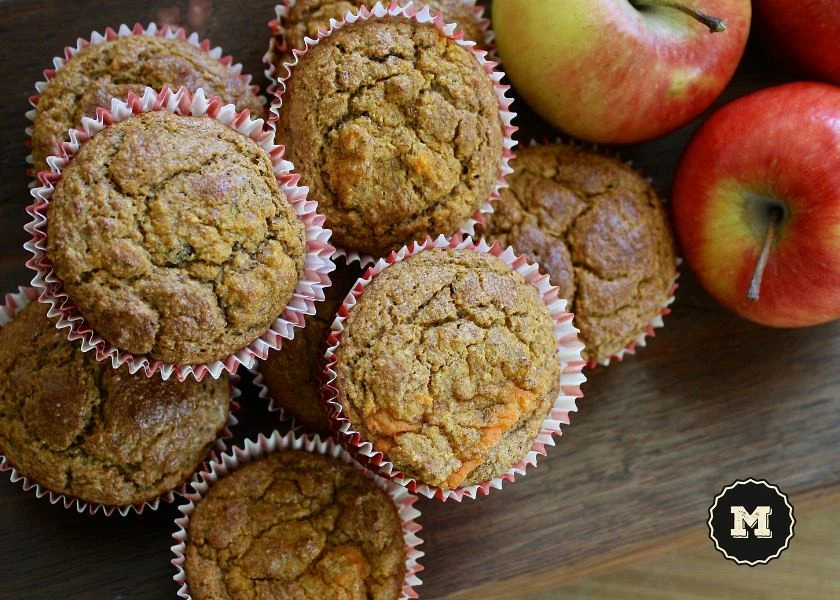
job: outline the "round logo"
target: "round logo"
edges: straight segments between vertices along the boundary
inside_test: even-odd
[[[740,564],[752,565],[765,564],[778,557],[787,547],[793,535],[795,522],[792,505],[778,487],[766,481],[751,479],[737,481],[726,487],[718,494],[709,510],[709,520],[710,536],[718,550],[728,559]]]

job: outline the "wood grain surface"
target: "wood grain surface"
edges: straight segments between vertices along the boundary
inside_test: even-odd
[[[565,585],[560,593],[554,591],[516,596],[521,600],[589,600],[607,598],[631,598],[637,600],[740,600],[765,597],[774,600],[807,600],[840,598],[840,579],[836,575],[838,557],[840,553],[840,538],[837,534],[840,521],[840,506],[835,505],[815,512],[809,512],[806,519],[800,519],[796,526],[795,552],[786,552],[785,560],[777,560],[758,568],[745,568],[732,563],[722,564],[718,553],[710,543],[699,543],[693,548],[635,564],[605,574],[597,575]]]
[[[835,494],[840,480],[840,324],[782,332],[753,325],[721,309],[699,287],[689,272],[683,274],[674,312],[649,346],[623,363],[590,372],[578,413],[541,465],[518,482],[477,501],[439,503],[420,501],[425,552],[422,597],[516,598],[540,591],[552,595],[570,580],[607,566],[670,550],[688,540],[700,541],[709,504],[724,485],[748,476],[767,478],[789,494],[795,508]],[[31,280],[24,263],[24,208],[29,201],[25,171],[25,114],[34,83],[64,46],[94,29],[154,20],[183,23],[224,48],[264,85],[261,60],[268,41],[267,21],[273,17],[273,0],[229,1],[120,0],[116,1],[0,0],[0,280],[5,291]],[[3,474],[0,480],[0,562],[4,567],[1,598],[141,599],[175,597],[169,549],[176,508],[126,518],[79,515],[24,493]],[[667,196],[678,157],[699,121],[658,141],[621,149]],[[788,79],[754,39],[740,69],[718,105],[755,89]],[[274,422],[249,387],[238,437],[272,429]],[[557,134],[517,101],[519,140],[552,138]],[[735,568],[720,557],[720,568]],[[787,553],[796,555],[796,541]]]

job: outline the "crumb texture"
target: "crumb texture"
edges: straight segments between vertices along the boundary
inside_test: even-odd
[[[202,464],[227,422],[230,398],[228,379],[177,382],[129,374],[126,368],[113,369],[109,363],[98,363],[90,352],[83,353],[46,317],[47,305],[32,303],[0,331],[0,423],[0,449],[20,473],[51,491],[106,505],[126,506],[153,499],[181,484]]]
[[[288,10],[286,17],[282,19],[281,27],[276,35],[278,46],[286,50],[279,52],[275,51],[273,62],[278,73],[283,74],[283,64],[293,61],[292,49],[305,49],[304,37],[316,39],[319,31],[328,31],[330,27],[330,19],[341,20],[350,12],[356,14],[363,5],[370,9],[376,4],[376,0],[297,0]],[[428,6],[432,14],[441,12],[446,23],[457,23],[459,30],[463,32],[464,39],[476,42],[478,48],[486,49],[482,25],[469,3],[462,0],[414,0],[414,5],[421,9]]]
[[[350,314],[336,354],[337,386],[342,407],[355,428],[404,473],[424,483],[448,489],[478,483],[500,476],[526,455],[559,390],[560,371],[551,317],[537,290],[497,257],[461,250],[437,249],[423,252],[387,268],[369,284]]]
[[[378,256],[428,235],[455,232],[490,196],[502,162],[504,133],[493,83],[471,52],[442,35],[434,26],[399,17],[357,23],[338,30],[305,54],[289,80],[279,113],[277,136],[325,216],[337,245]]]
[[[283,342],[282,351],[272,351],[267,360],[260,365],[260,371],[273,401],[309,432],[326,435],[330,432],[329,422],[324,414],[319,401],[320,395],[318,380],[320,372],[320,353],[324,339],[343,300],[363,272],[356,261],[347,265],[339,258],[336,270],[330,274],[331,286],[325,290],[325,301],[318,304],[315,316],[308,318],[306,327],[298,332],[293,340]]]
[[[391,497],[354,468],[336,459],[298,451],[283,451],[258,459],[217,482],[197,505],[190,519],[185,556],[186,579],[191,596],[196,600],[294,599],[299,600],[394,600],[399,597],[405,576],[405,549],[400,518]]]
[[[479,233],[507,245],[535,260],[560,289],[560,296],[570,301],[567,310],[575,313],[575,325],[585,346],[584,359],[596,360],[608,358],[632,342],[660,312],[670,293],[676,268],[673,236],[662,203],[649,183],[622,161],[564,145],[547,145],[521,149],[512,163],[515,172],[509,177],[510,188],[502,191],[502,197]]]
[[[90,139],[63,171],[48,208],[48,255],[67,292],[92,328],[106,340],[124,351],[182,364],[211,362],[236,352],[263,334],[286,307],[303,272],[306,251],[304,226],[277,183],[269,157],[254,141],[210,118],[186,117],[162,111],[141,114],[109,127]]]
[[[263,103],[243,81],[238,74],[202,50],[186,42],[159,37],[130,35],[84,48],[62,67],[41,95],[37,108],[33,129],[33,154],[36,171],[47,170],[46,157],[56,153],[56,143],[68,139],[67,133],[71,128],[80,127],[83,115],[93,117],[97,106],[110,107],[110,101],[114,98],[124,99],[130,91],[141,93],[147,85],[159,90],[167,84],[174,89],[184,86],[193,91],[202,87],[209,96],[218,95],[227,103],[233,103],[241,110],[248,109],[254,116],[262,116]]]

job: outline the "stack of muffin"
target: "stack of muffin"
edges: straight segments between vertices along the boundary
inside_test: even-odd
[[[389,599],[412,596],[418,557],[413,491],[439,499],[473,497],[524,473],[575,407],[585,363],[607,362],[641,342],[669,304],[675,275],[673,242],[661,202],[647,182],[621,161],[562,144],[526,147],[514,162],[510,102],[485,51],[493,38],[474,0],[428,0],[401,5],[363,1],[288,0],[279,8],[266,61],[276,95],[265,126],[261,117],[264,103],[238,66],[204,41],[169,28],[122,28],[78,45],[39,88],[31,131],[34,168],[40,182],[31,211],[33,287],[7,299],[0,332],[0,409],[0,450],[4,466],[57,502],[124,514],[170,498],[199,469],[179,523],[178,579],[184,598],[335,597]],[[229,420],[233,373],[264,359],[255,382],[295,430],[284,437],[276,432],[218,457]]]

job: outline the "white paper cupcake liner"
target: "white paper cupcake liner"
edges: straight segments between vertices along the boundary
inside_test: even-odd
[[[264,381],[264,378],[259,363],[249,370],[253,377],[252,383],[258,390],[258,398],[265,402],[268,411],[274,415],[279,423],[287,426],[298,435],[303,434],[303,429],[300,423],[279,404],[273,397]]]
[[[350,455],[331,439],[322,440],[317,436],[306,436],[296,437],[291,431],[284,436],[275,430],[268,438],[260,434],[255,441],[247,439],[242,447],[236,446],[195,476],[191,485],[192,489],[186,496],[187,503],[178,508],[183,516],[174,520],[178,530],[172,535],[176,543],[170,548],[175,555],[171,562],[177,571],[173,579],[179,585],[178,596],[187,600],[191,598],[186,582],[185,555],[190,518],[195,508],[215,482],[241,467],[263,456],[286,450],[297,450],[332,457],[358,468],[362,474],[388,493],[395,505],[401,519],[406,552],[405,577],[400,600],[419,597],[413,587],[423,584],[417,575],[423,568],[417,561],[425,554],[416,547],[423,543],[417,534],[423,528],[415,521],[421,513],[412,506],[418,498],[410,494],[403,488],[375,475],[358,464]]]
[[[174,502],[177,496],[185,496],[191,477],[187,477],[183,483],[173,490],[169,491],[153,500],[126,506],[109,505],[91,502],[65,494],[54,492],[41,486],[36,482],[21,474],[9,461],[0,448],[0,472],[9,472],[11,483],[20,483],[24,492],[32,491],[38,499],[46,496],[50,503],[54,505],[60,503],[67,509],[74,509],[80,514],[85,512],[94,515],[101,510],[106,517],[116,512],[123,517],[131,513],[141,514],[146,510],[158,510],[161,501],[168,503]],[[235,414],[240,406],[238,400],[242,395],[238,385],[239,378],[235,375],[231,375],[231,397],[229,414],[227,423],[217,438],[209,456],[198,469],[203,470],[214,460],[228,449],[228,443],[233,437],[232,428],[239,424]],[[34,287],[19,287],[18,292],[6,294],[4,303],[0,308],[0,328],[4,327],[18,315],[25,307],[38,298],[40,292]]]
[[[582,372],[585,362],[581,357],[583,346],[572,323],[573,314],[565,312],[566,300],[558,298],[558,288],[551,285],[548,276],[540,274],[538,265],[515,253],[512,247],[505,249],[499,244],[489,245],[482,239],[477,242],[457,234],[451,238],[440,236],[433,240],[429,237],[422,243],[417,242],[390,255],[387,259],[381,259],[361,277],[344,301],[331,327],[323,360],[322,379],[322,398],[339,442],[356,458],[380,474],[413,492],[441,500],[453,499],[460,502],[464,497],[474,499],[479,493],[486,495],[492,489],[500,489],[505,481],[513,482],[517,475],[525,475],[528,466],[536,467],[538,456],[546,454],[546,446],[554,446],[553,436],[561,434],[561,426],[570,424],[570,413],[577,410],[575,399],[582,397],[581,386],[586,379]],[[339,393],[335,385],[336,375],[336,350],[340,344],[345,322],[369,283],[390,265],[432,248],[448,248],[473,251],[498,257],[537,288],[553,320],[558,359],[561,364],[561,389],[527,455],[500,477],[474,485],[445,489],[428,485],[406,476],[393,465],[382,452],[376,451],[371,443],[363,438],[346,416],[338,399]]]
[[[126,101],[113,99],[110,110],[97,108],[97,119],[83,118],[83,128],[69,131],[69,141],[59,144],[59,155],[47,158],[51,170],[38,173],[41,186],[30,191],[35,201],[26,210],[33,218],[24,228],[33,237],[23,246],[34,255],[26,264],[36,272],[31,284],[41,290],[39,301],[51,304],[50,317],[61,317],[56,326],[68,329],[68,340],[82,339],[82,351],[94,351],[98,361],[110,359],[114,367],[126,364],[132,374],[142,369],[148,377],[158,374],[165,380],[174,374],[181,382],[190,375],[200,381],[206,374],[217,379],[224,370],[234,374],[240,364],[251,369],[257,359],[264,359],[270,349],[280,349],[283,338],[292,339],[296,328],[305,326],[305,315],[315,315],[315,301],[324,301],[323,288],[330,286],[329,273],[335,268],[330,258],[334,249],[329,243],[331,231],[323,228],[325,217],[316,213],[317,203],[306,200],[307,188],[298,186],[299,176],[293,173],[293,164],[283,159],[283,148],[273,143],[273,132],[264,130],[262,119],[252,120],[246,112],[237,113],[234,105],[223,105],[218,97],[207,99],[201,88],[193,94],[184,88],[175,93],[167,87],[159,92],[147,87],[142,97],[130,92]],[[87,140],[105,128],[139,113],[163,110],[183,115],[202,116],[215,119],[258,143],[270,157],[278,183],[304,225],[306,234],[306,255],[304,272],[285,310],[262,336],[234,354],[208,363],[187,365],[164,362],[145,355],[133,355],[110,344],[92,330],[64,288],[47,255],[47,209],[53,192],[61,177],[61,172]]]
[[[43,92],[63,65],[84,48],[126,36],[138,36],[161,37],[180,40],[202,50],[225,66],[231,69],[255,95],[265,101],[264,97],[260,95],[259,86],[252,84],[252,75],[242,74],[242,64],[234,64],[232,56],[223,54],[221,47],[212,47],[210,41],[200,39],[197,33],[187,34],[184,29],[167,25],[160,27],[153,22],[145,26],[136,22],[132,28],[123,23],[115,30],[109,26],[102,34],[94,30],[88,38],[77,38],[75,46],[65,46],[63,57],[54,57],[52,61],[54,67],[43,71],[44,80],[35,83],[36,94],[28,98],[32,109],[26,112],[26,118],[34,123],[37,105]],[[31,148],[32,124],[25,129],[28,137],[27,143]],[[25,159],[30,166],[35,162],[31,153]],[[29,169],[28,173],[34,177],[38,174]],[[37,187],[38,182],[34,180],[30,187]]]
[[[267,92],[270,96],[274,94],[278,83],[276,68],[278,57],[286,53],[288,49],[283,34],[283,22],[289,12],[296,4],[298,0],[284,0],[275,6],[275,18],[268,23],[272,35],[269,41],[269,47],[263,59],[266,68],[264,72],[266,77],[270,82],[267,88]],[[490,19],[484,15],[484,7],[477,4],[477,0],[461,0],[474,14],[483,32],[483,41],[485,48],[492,49],[494,45],[494,33],[490,26]],[[408,4],[407,0],[392,0],[387,6]],[[477,47],[476,51],[483,51]],[[471,43],[475,42],[468,40],[464,40]]]
[[[513,149],[517,143],[512,137],[518,128],[511,124],[517,114],[510,110],[513,99],[506,95],[511,86],[500,83],[506,74],[496,69],[497,63],[486,59],[487,52],[475,49],[474,42],[463,40],[463,34],[454,23],[446,24],[441,14],[432,15],[428,6],[419,11],[411,1],[401,7],[397,1],[392,1],[387,7],[380,1],[372,9],[363,6],[358,13],[348,12],[341,21],[331,20],[329,31],[319,31],[317,39],[305,38],[306,49],[293,49],[294,61],[285,64],[286,74],[275,74],[277,81],[275,89],[275,99],[270,106],[269,125],[273,130],[282,105],[287,82],[302,55],[318,44],[320,40],[330,35],[335,31],[355,22],[399,16],[416,20],[417,22],[433,24],[441,33],[472,53],[493,84],[499,104],[501,120],[504,132],[503,155],[496,181],[488,197],[466,223],[461,226],[457,232],[466,235],[475,235],[475,225],[484,222],[484,215],[493,212],[492,203],[500,198],[500,189],[507,187],[506,177],[513,171],[509,163],[514,157]],[[334,258],[343,257],[348,263],[357,261],[364,267],[374,264],[378,258],[350,249],[336,248]]]

